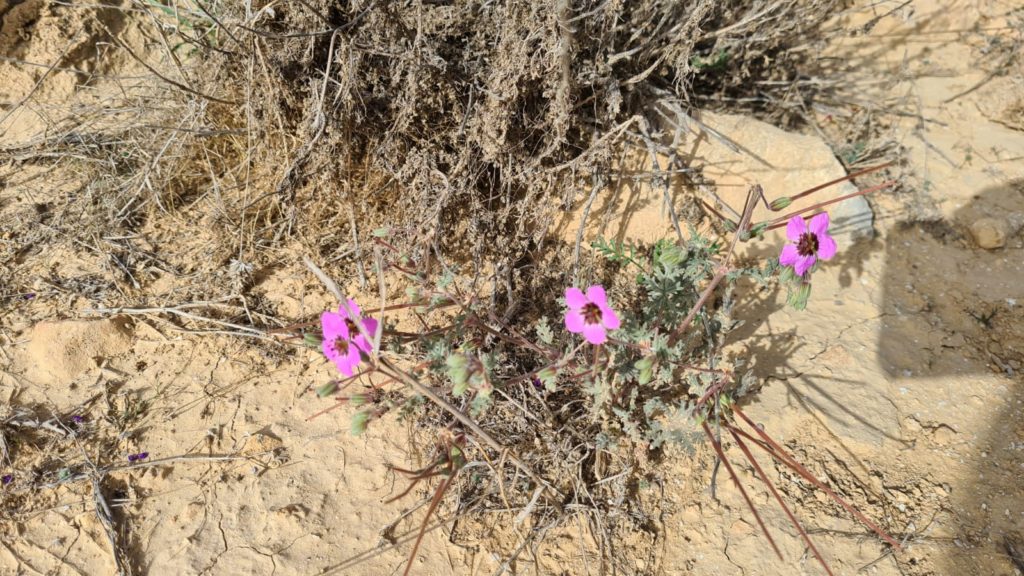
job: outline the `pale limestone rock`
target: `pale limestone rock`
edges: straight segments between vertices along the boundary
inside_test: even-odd
[[[769,202],[781,197],[790,197],[807,189],[846,176],[846,171],[825,142],[814,136],[790,133],[760,121],[741,116],[704,113],[700,120],[702,124],[714,131],[716,135],[705,129],[702,143],[695,148],[694,156],[705,177],[714,181],[717,195],[737,213],[741,213],[748,192],[752,185],[760,184]],[[855,197],[827,207],[831,220],[830,233],[836,238],[840,251],[852,244],[856,239],[873,236],[873,214],[865,197]],[[772,212],[760,204],[754,213],[753,222],[769,220],[805,207],[858,191],[853,184],[847,181],[829,187],[797,201],[782,211]],[[767,236],[757,253],[778,251],[785,236],[781,230]]]
[[[972,223],[969,229],[974,242],[981,248],[990,250],[1001,248],[1005,246],[1009,226],[1005,221],[997,218],[982,218]]]
[[[710,200],[712,192],[736,212],[741,212],[748,191],[753,184],[761,184],[769,201],[784,196],[790,196],[847,174],[828,146],[818,137],[789,133],[749,117],[704,113],[699,124],[691,124],[691,133],[677,152],[684,163],[698,170],[710,183],[701,195]],[[627,177],[612,182],[596,196],[587,219],[583,239],[584,248],[596,238],[651,243],[663,238],[675,238],[676,232],[665,204],[665,190],[659,185],[651,186],[650,179],[634,177],[651,169],[651,158],[646,152],[628,156],[620,171]],[[831,230],[841,250],[849,246],[858,237],[873,235],[873,215],[867,202],[862,196],[828,207],[832,220]],[[760,205],[754,213],[754,222],[775,218],[794,210],[856,191],[851,183],[843,182],[796,202],[783,212],[772,212]],[[566,213],[556,227],[559,237],[574,244],[588,198],[578,195],[570,212]],[[739,252],[761,256],[777,255],[784,241],[784,233],[776,231],[766,235],[766,240],[747,242]],[[689,196],[682,186],[682,178],[676,175],[669,190],[676,212],[682,213]],[[667,157],[658,157],[660,169],[668,169]],[[685,234],[685,222],[681,222]]]

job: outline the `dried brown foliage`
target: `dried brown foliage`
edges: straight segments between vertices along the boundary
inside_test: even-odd
[[[613,159],[625,145],[664,146],[693,120],[699,107],[744,108],[789,123],[813,93],[799,81],[802,65],[821,37],[821,24],[838,9],[836,1],[750,3],[741,1],[431,2],[340,2],[306,0],[282,3],[195,2],[160,8],[155,2],[122,2],[123,18],[114,18],[110,6],[95,13],[95,39],[151,73],[145,79],[119,79],[123,106],[74,111],[27,145],[5,146],[5,154],[16,163],[76,162],[91,179],[72,232],[96,228],[132,232],[165,218],[184,219],[205,241],[160,266],[177,274],[198,273],[221,295],[239,282],[225,271],[232,260],[265,266],[281,256],[275,250],[298,238],[303,249],[338,265],[369,258],[354,239],[383,224],[401,224],[410,247],[438,245],[444,253],[507,275],[542,244],[554,213],[609,177]],[[145,283],[144,269],[154,264],[152,246],[120,247],[131,279],[115,273],[112,282]],[[147,52],[121,39],[134,26],[157,48]]]

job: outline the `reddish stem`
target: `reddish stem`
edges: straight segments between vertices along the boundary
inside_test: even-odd
[[[863,169],[848,175],[816,186],[790,197],[790,201],[795,201],[825,188],[844,181],[851,180],[858,177],[887,167],[893,165],[896,161],[891,161],[883,164]]]
[[[863,196],[894,185],[898,182],[894,181],[889,181],[879,185],[835,198],[827,201],[821,202],[793,212],[775,219],[768,222],[767,230],[771,230],[785,226],[792,217],[852,198],[859,196]]]
[[[441,484],[435,492],[420,528],[417,538],[408,558],[405,570],[402,576],[408,576],[411,570],[416,554],[424,536],[430,517],[440,502],[445,492],[454,480],[457,471],[453,471]]]
[[[761,479],[769,489],[775,499],[780,505],[805,542],[811,550],[822,566],[830,576],[835,576],[830,568],[800,523],[778,493],[776,489],[753,456],[749,449],[736,432],[732,425],[727,424],[726,427],[738,445]]]
[[[800,464],[735,405],[732,405],[733,412],[748,424],[763,440],[768,446],[763,445],[750,435],[741,430],[736,431],[754,441],[769,453],[798,473],[806,480],[829,495],[831,498],[897,550],[902,550],[899,543],[868,519],[859,511],[840,497],[832,490],[816,478]]]
[[[784,559],[777,545],[768,530],[754,504],[741,483],[731,464],[725,455],[721,445],[715,437],[708,426],[707,422],[703,422],[702,426],[705,433],[711,442],[720,460],[726,468],[735,485],[739,490],[766,537],[780,560]]]

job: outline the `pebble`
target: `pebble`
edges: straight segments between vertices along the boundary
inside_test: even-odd
[[[986,217],[978,220],[971,224],[970,231],[975,243],[981,248],[990,250],[1005,247],[1009,225],[1002,219]]]

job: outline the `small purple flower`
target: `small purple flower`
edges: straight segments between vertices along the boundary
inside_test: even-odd
[[[84,422],[84,418],[80,415],[75,414],[77,415],[72,415],[70,419],[74,424],[79,425],[83,423]]]
[[[11,474],[7,474],[0,477],[0,481],[4,486],[8,485],[12,483],[15,477]]]
[[[31,300],[35,298],[37,294],[33,293],[27,293],[23,294],[23,299],[26,300]]]
[[[582,333],[585,339],[592,344],[599,345],[607,341],[607,331],[619,329],[620,325],[620,320],[612,308],[608,305],[605,290],[601,285],[591,285],[584,294],[580,289],[573,287],[567,288],[565,294],[566,303],[568,307],[565,317],[565,323],[566,329],[573,333]]]
[[[353,376],[354,369],[362,360],[364,354],[369,355],[372,351],[372,343],[365,338],[355,323],[360,320],[365,331],[370,336],[376,333],[378,322],[372,318],[362,318],[360,308],[354,300],[348,298],[347,303],[348,311],[345,306],[340,306],[337,314],[326,310],[321,316],[321,325],[323,334],[322,349],[325,356],[335,364],[341,373],[349,377]]]
[[[144,460],[149,456],[148,452],[139,452],[141,453],[132,454],[128,456],[128,462],[133,463],[138,462]]]
[[[794,242],[784,246],[779,258],[780,264],[784,266],[792,266],[796,276],[802,276],[819,260],[829,260],[836,254],[837,248],[835,241],[827,232],[829,225],[829,215],[823,212],[812,217],[807,224],[801,216],[795,216],[788,222],[786,235],[789,241]]]

